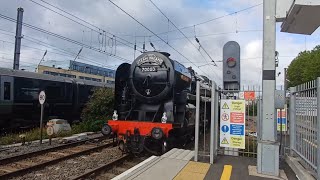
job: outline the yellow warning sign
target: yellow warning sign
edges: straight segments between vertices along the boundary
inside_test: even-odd
[[[222,144],[229,144],[229,143],[226,138],[224,138],[221,143]]]
[[[225,102],[223,106],[222,105],[222,109],[229,109],[229,107],[227,103]]]
[[[231,111],[236,112],[244,112],[245,110],[245,101],[243,100],[232,100],[231,103]]]
[[[229,147],[236,148],[245,149],[245,143],[244,138],[240,137],[234,137],[234,136],[230,138],[231,144],[231,146]]]

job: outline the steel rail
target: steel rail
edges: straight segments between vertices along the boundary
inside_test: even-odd
[[[43,162],[20,169],[4,174],[0,175],[0,179],[7,179],[13,177],[22,175],[27,173],[27,172],[36,170],[44,168],[46,166],[55,164],[61,161],[75,157],[81,155],[89,153],[95,151],[101,150],[101,149],[109,147],[113,145],[113,142],[109,142],[109,143],[101,145],[99,145],[96,147],[91,148],[78,152],[74,153],[64,156],[58,158]],[[13,161],[12,163],[14,163]]]
[[[118,165],[122,163],[126,160],[130,158],[131,156],[127,154],[123,156],[110,162],[100,166],[94,169],[90,170],[89,170],[86,172],[78,176],[74,176],[68,179],[75,180],[77,180],[82,179],[88,177],[93,174],[99,174],[100,172],[112,169],[113,167]]]
[[[23,159],[32,157],[41,155],[49,152],[63,149],[67,148],[72,147],[83,144],[89,141],[91,141],[97,139],[103,139],[107,138],[105,136],[101,136],[101,137],[92,138],[75,142],[73,142],[65,144],[50,148],[40,150],[27,153],[13,156],[1,159],[0,160],[0,165],[1,165],[13,162],[18,160],[22,160]]]

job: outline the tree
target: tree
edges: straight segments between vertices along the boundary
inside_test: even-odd
[[[287,75],[287,79],[289,80],[288,85],[288,87],[292,87],[315,79],[320,76],[320,45],[316,46],[313,50],[300,52],[298,56],[292,61],[288,68]]]
[[[105,120],[109,119],[112,116],[114,108],[114,92],[112,89],[108,88],[96,88],[93,94],[90,98],[83,110],[81,116],[84,121],[88,121]]]

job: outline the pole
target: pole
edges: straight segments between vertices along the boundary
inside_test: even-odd
[[[279,139],[280,145],[279,147],[280,153],[281,156],[282,149],[281,151],[282,145],[282,135],[283,137],[282,130],[282,121],[283,121],[282,117],[283,119],[282,114],[282,109],[280,109],[280,124],[279,122],[280,126],[280,129],[279,127],[280,131],[280,141]]]
[[[261,125],[261,139],[258,143],[258,148],[257,169],[258,173],[275,176],[279,176],[279,142],[277,142],[277,135],[275,107],[275,91],[276,83],[275,78],[276,74],[275,69],[275,62],[276,30],[276,0],[264,0],[263,3],[263,60],[262,65],[263,69],[262,74],[262,117],[260,125]]]
[[[43,139],[42,135],[43,127],[43,104],[41,104],[41,110],[40,125],[40,146],[42,143],[42,139]]]
[[[205,147],[206,143],[206,104],[207,100],[206,102],[207,95],[206,97],[207,93],[206,95],[207,89],[205,89],[205,94],[204,109],[204,121],[202,122],[204,122],[203,126],[204,124],[203,131],[204,129],[203,136],[203,145],[204,151],[203,149],[205,155],[206,149]]]
[[[295,132],[296,116],[296,97],[295,93],[296,89],[295,87],[290,87],[290,99],[289,112],[290,124],[289,128],[290,142],[290,155],[292,156],[294,155],[295,145],[295,138],[296,130]]]
[[[21,43],[22,35],[21,37],[22,32],[22,28],[23,14],[24,11],[23,8],[18,8],[17,11],[17,17],[16,30],[15,43],[14,58],[13,69],[15,70],[19,70],[20,54]]]
[[[199,81],[195,81],[197,82],[196,85],[196,114],[195,131],[195,148],[194,146],[195,152],[194,161],[198,162],[198,152],[199,136],[199,125],[200,109],[200,83]]]
[[[210,133],[210,164],[213,164],[215,154],[215,139],[214,135],[215,131],[218,131],[214,128],[215,122],[215,115],[217,112],[215,110],[216,98],[215,96],[216,86],[215,82],[212,82],[211,99],[211,110]]]
[[[317,123],[318,121],[317,126],[317,146],[318,144],[317,149],[317,179],[319,179],[320,177],[320,146],[319,148],[320,144],[319,142],[320,140],[320,77],[318,77],[317,80],[316,84],[317,90]]]

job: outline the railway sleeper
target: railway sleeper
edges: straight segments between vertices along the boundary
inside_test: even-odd
[[[116,175],[112,173],[105,173],[101,175],[103,177],[107,179],[111,179],[117,176],[118,175]]]
[[[127,169],[128,168],[119,167],[115,167],[112,171],[118,174],[120,174],[126,171]]]

